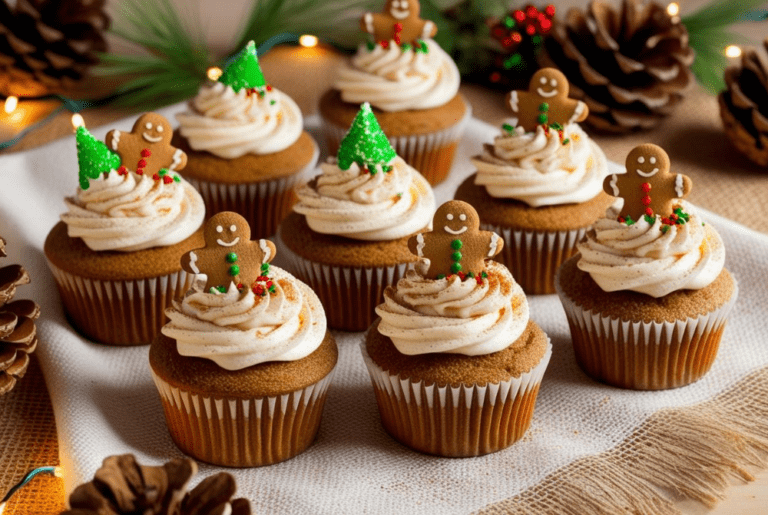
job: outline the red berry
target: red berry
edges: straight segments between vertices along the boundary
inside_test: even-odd
[[[163,178],[164,185],[165,184],[169,184],[173,182],[173,178],[171,176],[165,175]]]
[[[522,12],[524,11],[518,10],[514,12],[513,17],[514,17],[516,21],[521,22],[525,19],[525,13]]]
[[[161,179],[160,178],[159,174],[156,173],[152,176],[153,180],[157,181]]]
[[[387,49],[389,48],[389,41],[384,40],[380,42],[380,44],[382,48]]]
[[[267,85],[266,87],[267,91],[272,91],[272,87],[271,85]]]
[[[526,28],[526,30],[527,34],[532,36],[533,35],[536,33],[536,27],[533,25],[528,25]]]
[[[641,201],[645,206],[649,206],[651,202],[651,197],[646,195],[646,196],[643,197]]]
[[[530,5],[526,7],[526,13],[529,18],[537,18],[538,16],[538,11],[536,7],[534,6]]]
[[[462,281],[466,278],[466,274],[463,272],[458,272],[458,275]]]
[[[653,211],[652,209],[648,207],[645,211],[645,214],[649,216],[653,216]]]
[[[554,5],[549,4],[545,9],[545,13],[550,17],[552,17],[554,16],[556,11]]]
[[[143,169],[137,169],[136,172],[137,175],[143,175],[144,171]]]
[[[482,285],[482,277],[478,275],[476,278],[476,280],[477,284]]]
[[[137,168],[142,168],[146,167],[146,163],[147,164],[145,159],[140,159],[137,164]]]
[[[543,19],[545,20],[541,20],[540,24],[542,32],[547,32],[551,29],[552,25],[552,22],[548,19]]]
[[[272,281],[267,281],[266,284],[267,288],[272,287],[273,283]]]
[[[148,149],[146,148],[141,150],[141,156],[146,158],[151,156],[151,151]]]
[[[662,218],[662,223],[666,225],[672,225],[672,221],[668,218]]]
[[[126,167],[121,165],[118,169],[117,172],[119,175],[123,175],[127,174],[127,171]]]
[[[641,186],[641,190],[646,193],[650,192],[650,191],[652,188],[651,184],[649,183],[643,183]]]

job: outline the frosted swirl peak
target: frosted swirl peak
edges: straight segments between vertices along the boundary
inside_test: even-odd
[[[297,104],[286,94],[270,86],[260,90],[243,88],[236,92],[231,87],[220,82],[214,82],[202,86],[197,96],[189,102],[190,111],[175,115],[180,124],[179,131],[195,151],[206,151],[225,159],[233,159],[250,153],[259,155],[275,153],[287,148],[297,141],[303,130],[302,114]]]

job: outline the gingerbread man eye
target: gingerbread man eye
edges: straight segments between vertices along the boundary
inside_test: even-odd
[[[641,157],[638,157],[638,163],[643,164],[645,162],[645,158],[643,156],[639,156]]]
[[[145,127],[147,130],[151,130],[153,126],[154,125],[150,122],[147,122],[145,125]]]
[[[553,78],[554,79],[551,79],[550,83],[553,88],[557,87],[557,80]]]
[[[217,226],[216,228],[216,232],[221,233],[223,232],[223,227],[221,226]]]
[[[548,82],[547,81],[546,77],[541,77],[540,79],[540,83],[543,85],[544,85]]]
[[[447,213],[446,218],[450,221],[454,219],[454,215],[452,214],[448,214]]]
[[[649,161],[650,161],[651,164],[655,164],[656,163],[656,159],[655,157],[651,157]]]
[[[237,227],[237,226],[233,224],[233,225],[230,226],[230,231],[234,233],[235,231],[236,233]]]
[[[466,221],[466,214],[462,214],[464,213],[460,214],[459,219],[462,221]]]
[[[157,132],[163,132],[164,128],[162,125],[158,125],[156,128]]]

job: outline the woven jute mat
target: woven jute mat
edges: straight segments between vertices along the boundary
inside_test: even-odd
[[[623,163],[627,154],[634,146],[648,142],[660,145],[669,152],[673,172],[689,175],[694,180],[694,189],[689,198],[692,202],[759,231],[768,232],[761,224],[768,216],[768,170],[754,165],[730,147],[723,134],[715,98],[696,87],[668,120],[652,131],[622,136],[591,135],[611,160]],[[34,359],[27,375],[10,394],[0,398],[0,495],[21,479],[26,472],[40,466],[58,464],[58,448],[54,418],[45,383],[37,363]],[[638,429],[635,435],[617,448],[616,453],[634,457],[629,461],[617,462],[613,452],[604,461],[600,455],[565,467],[568,477],[585,473],[595,466],[609,477],[616,467],[633,467],[641,460],[644,441],[666,446],[671,443],[662,438],[670,420],[696,420],[704,412],[715,418],[728,415],[722,411],[733,400],[748,404],[768,397],[768,368],[751,376],[716,400],[695,407],[660,413]],[[305,114],[314,114],[319,96],[331,84],[334,66],[343,58],[329,49],[274,48],[262,61],[264,72],[272,84],[295,98]],[[39,476],[15,496],[5,509],[4,515],[52,514],[60,512],[65,502],[61,480],[50,476]],[[540,485],[509,502],[487,509],[494,513],[538,513],[539,509],[561,507],[549,492],[578,492],[579,482],[564,483],[557,478],[564,475],[559,471]],[[500,124],[510,114],[504,103],[504,94],[467,84],[461,91],[472,104],[475,117],[493,124]],[[10,151],[28,150],[72,133],[69,114],[63,113],[42,129],[31,133]],[[725,465],[710,477],[716,482],[683,495],[710,503],[722,494],[726,476],[735,470],[742,477],[748,477],[743,468]],[[123,110],[101,108],[83,112],[88,127],[97,127],[131,115]],[[748,448],[756,457],[750,461],[755,465],[761,464],[759,445]],[[662,502],[657,507],[659,513],[671,513],[673,508]],[[748,431],[739,442],[754,442],[757,437]],[[574,513],[592,513],[589,506],[585,511],[570,511]],[[723,438],[719,433],[711,438]]]

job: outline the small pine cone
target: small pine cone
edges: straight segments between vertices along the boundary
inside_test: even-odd
[[[109,24],[109,19],[104,11],[105,0],[16,0],[14,9],[10,8],[8,2],[0,2],[0,95],[39,96],[51,93],[67,91],[83,78],[88,68],[97,62],[97,52],[106,51],[104,34]]]
[[[175,459],[159,467],[140,466],[132,454],[107,457],[91,482],[79,485],[69,497],[70,509],[60,515],[251,515],[250,504],[246,499],[231,499],[236,489],[234,478],[229,474],[223,472],[207,478],[191,491],[187,492],[187,483],[197,471],[197,464],[189,459]]]
[[[690,67],[694,59],[694,51],[688,44],[688,31],[676,17],[671,17],[663,6],[652,2],[645,3],[640,0],[624,0],[620,11],[599,0],[593,0],[586,12],[573,8],[567,13],[565,21],[556,20],[550,37],[545,40],[544,51],[539,54],[540,65],[559,68],[570,81],[570,97],[582,100],[588,105],[590,113],[586,123],[599,130],[618,133],[655,127],[683,99],[683,93],[695,82]]]
[[[725,72],[726,90],[719,94],[720,112],[726,135],[735,147],[760,166],[768,166],[768,60],[755,49],[750,49],[742,54],[741,66],[729,66]],[[762,43],[768,53],[768,38]]]
[[[29,275],[21,265],[10,265],[0,269],[0,395],[7,393],[15,386],[17,380],[24,376],[30,361],[29,355],[35,350],[37,343],[36,327],[34,321],[39,315],[39,308],[37,304],[29,300],[20,300],[12,301],[16,291],[16,287],[30,282]],[[0,237],[0,257],[5,257],[5,241]]]

